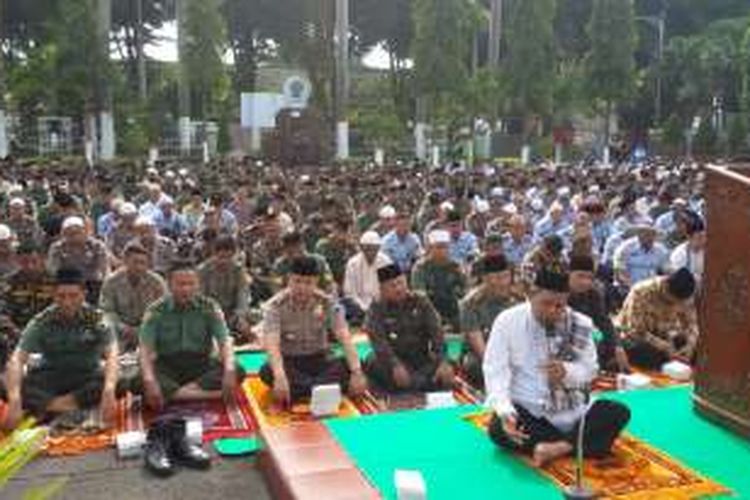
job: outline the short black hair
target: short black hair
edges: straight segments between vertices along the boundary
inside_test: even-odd
[[[187,260],[178,260],[173,262],[169,269],[168,276],[171,280],[174,274],[181,272],[195,272],[196,270],[195,265],[191,261]]]
[[[229,235],[223,235],[218,237],[214,243],[214,250],[217,252],[224,251],[228,251],[235,252],[237,249],[237,245],[236,241],[234,237]]]
[[[146,249],[139,240],[134,240],[127,243],[123,251],[123,255],[127,257],[127,256],[136,254],[148,256],[149,252]]]

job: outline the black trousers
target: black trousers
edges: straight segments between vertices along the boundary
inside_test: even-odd
[[[433,381],[439,364],[436,360],[425,360],[421,362],[406,364],[406,367],[411,377],[412,383],[410,387],[402,389],[397,386],[393,378],[392,369],[391,365],[380,361],[374,354],[370,354],[365,360],[363,364],[363,368],[369,379],[373,381],[379,387],[389,392],[412,391],[423,392],[437,390],[449,390],[450,386],[443,386]]]
[[[470,351],[463,354],[461,361],[462,369],[467,380],[472,386],[480,390],[484,390],[483,360],[474,353]]]
[[[290,386],[291,399],[295,401],[310,397],[313,386],[331,384],[339,384],[345,393],[348,389],[350,371],[344,359],[335,357],[326,353],[301,356],[283,356],[284,369]],[[274,379],[273,371],[267,362],[261,368],[259,375],[262,381],[269,387],[273,387]]]
[[[667,354],[644,341],[636,339],[628,339],[623,343],[629,359],[634,366],[649,370],[656,371],[660,370],[663,365],[671,360]],[[672,340],[674,349],[678,350],[684,347],[687,342],[686,338],[679,336]]]
[[[37,368],[28,371],[22,382],[21,394],[23,409],[39,419],[46,419],[47,407],[55,398],[69,394],[73,396],[80,408],[85,409],[97,406],[100,402],[104,384],[104,374],[101,370],[85,373],[70,371],[62,371]],[[116,388],[116,397],[122,397],[127,390],[127,384],[122,380],[118,380]],[[5,384],[0,384],[0,399],[7,402],[7,389]]]
[[[592,405],[587,414],[583,440],[584,456],[591,458],[602,458],[610,453],[613,443],[630,420],[630,410],[622,404],[615,401],[599,400]],[[568,441],[575,449],[577,446],[578,422],[569,433],[561,431],[546,419],[535,417],[520,405],[515,405],[519,428],[530,437],[520,445],[511,440],[504,431],[501,419],[494,415],[490,423],[488,431],[490,439],[496,444],[503,448],[528,454],[532,453],[537,444],[560,441]]]

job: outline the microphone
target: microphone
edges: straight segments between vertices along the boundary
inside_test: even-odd
[[[579,423],[578,430],[576,454],[576,463],[575,468],[576,478],[574,484],[563,489],[563,497],[567,500],[589,500],[594,499],[598,496],[593,490],[584,484],[584,454],[583,450],[584,446],[584,434],[587,416],[592,406],[593,400],[587,406]]]

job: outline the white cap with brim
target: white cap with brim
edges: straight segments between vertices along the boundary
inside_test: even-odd
[[[10,227],[4,224],[0,224],[0,241],[12,240],[14,237],[13,231],[10,228]]]
[[[70,216],[72,217],[67,217],[64,221],[62,225],[62,230],[64,231],[70,228],[84,228],[85,226],[84,220],[80,217],[76,216]]]
[[[443,230],[435,230],[430,232],[428,236],[428,240],[431,245],[435,245],[448,244],[450,243],[450,232]]]
[[[9,202],[9,206],[21,207],[25,207],[26,203],[24,199],[17,197],[13,197]]]
[[[364,246],[381,246],[381,239],[377,232],[373,231],[366,231],[360,238],[360,244]]]
[[[382,218],[392,218],[396,216],[396,212],[395,208],[389,205],[382,207],[380,211],[379,212],[379,217]]]
[[[134,204],[129,202],[124,202],[119,208],[119,214],[122,216],[129,216],[136,215],[138,211]]]

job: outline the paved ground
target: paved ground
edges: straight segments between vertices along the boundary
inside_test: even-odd
[[[123,500],[150,499],[169,500],[242,499],[265,500],[271,498],[253,458],[216,459],[211,470],[207,472],[184,470],[167,479],[154,478],[143,469],[140,460],[118,461],[113,450],[90,454],[80,457],[56,459],[39,459],[29,464],[0,491],[0,500],[42,500],[46,499],[95,500]]]

